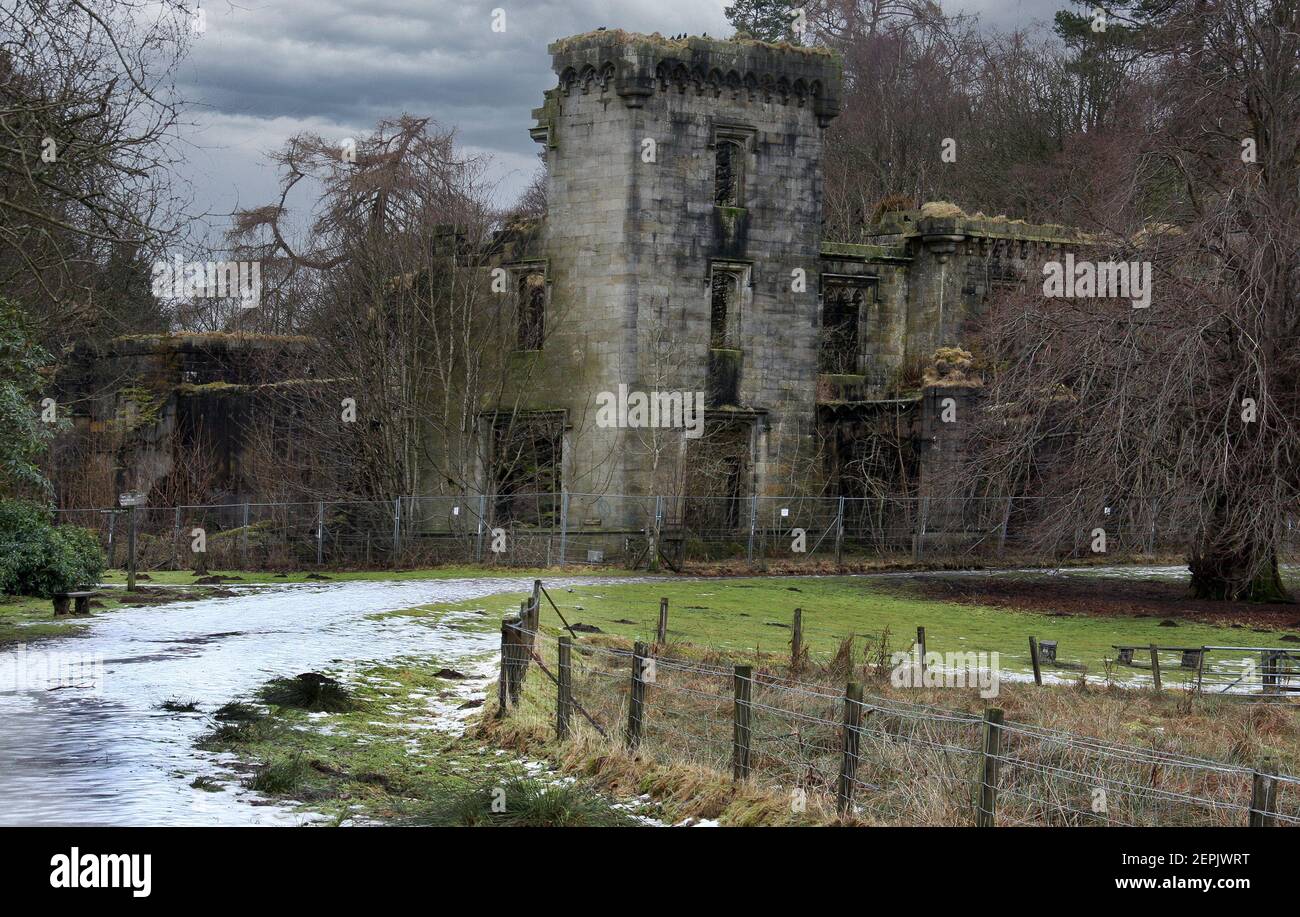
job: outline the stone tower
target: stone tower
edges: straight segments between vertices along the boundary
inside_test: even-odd
[[[540,266],[548,291],[546,353],[536,376],[537,390],[565,392],[567,419],[565,477],[569,490],[580,493],[673,494],[713,489],[721,497],[790,492],[795,479],[811,469],[816,400],[823,131],[839,110],[840,65],[827,51],[743,40],[667,39],[618,31],[599,31],[558,41],[549,47],[559,84],[536,112],[532,137],[544,146],[548,172],[548,211]],[[617,392],[620,385],[646,392],[674,390],[707,392],[706,434],[697,441],[674,431],[615,430],[596,425],[596,392]],[[683,486],[684,479],[708,465],[714,481]]]

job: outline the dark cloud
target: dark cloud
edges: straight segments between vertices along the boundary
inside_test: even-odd
[[[555,84],[545,46],[554,39],[604,26],[645,32],[729,34],[721,0],[569,0],[487,0],[475,4],[442,0],[273,0],[257,6],[218,5],[206,7],[207,25],[181,75],[181,92],[196,104],[196,129],[187,138],[196,149],[187,167],[199,207],[218,213],[268,200],[275,191],[274,175],[265,165],[264,154],[300,130],[345,137],[365,131],[381,119],[405,112],[429,116],[458,130],[465,147],[494,156],[502,201],[509,201],[525,185],[536,165],[536,148],[527,135],[531,109],[539,105],[543,90]],[[948,0],[944,7],[976,13],[1000,29],[1046,20],[1066,0]],[[505,11],[505,31],[492,31],[494,9]]]

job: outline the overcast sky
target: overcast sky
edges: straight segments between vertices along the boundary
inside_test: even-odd
[[[203,4],[206,24],[181,72],[181,93],[191,102],[194,127],[184,132],[188,159],[184,166],[197,210],[210,212],[211,229],[220,230],[232,209],[270,202],[277,192],[276,177],[264,154],[303,129],[342,139],[366,132],[381,118],[410,112],[456,127],[465,149],[492,154],[501,203],[512,201],[537,167],[536,146],[528,136],[531,109],[540,105],[543,91],[555,84],[545,46],[554,39],[604,26],[648,33],[730,35],[721,0],[483,0],[479,3],[436,0],[209,0]],[[1003,29],[1049,19],[1068,0],[943,0],[946,10],[979,13],[982,23]],[[505,10],[505,32],[492,31],[492,13],[497,7]]]

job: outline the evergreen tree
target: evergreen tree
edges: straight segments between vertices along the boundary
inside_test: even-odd
[[[0,497],[12,496],[21,491],[46,493],[49,486],[36,464],[55,430],[55,424],[42,422],[40,396],[43,383],[41,369],[48,361],[48,355],[35,344],[25,314],[10,302],[0,298]]]
[[[746,32],[753,38],[761,41],[799,43],[799,37],[791,27],[800,5],[787,0],[738,0],[725,8],[725,14],[736,30]]]
[[[1073,78],[1075,88],[1073,128],[1090,132],[1106,125],[1113,110],[1117,94],[1125,84],[1129,69],[1140,42],[1142,26],[1145,16],[1144,3],[1111,3],[1104,9],[1093,0],[1071,0],[1084,12],[1058,11],[1054,18],[1054,30],[1071,54],[1064,68]]]

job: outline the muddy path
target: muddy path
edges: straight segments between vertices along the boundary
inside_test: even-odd
[[[123,608],[94,618],[83,635],[0,649],[0,825],[293,825],[310,817],[248,791],[208,793],[189,785],[196,775],[229,775],[229,760],[194,748],[195,739],[211,725],[207,713],[236,697],[247,695],[270,678],[323,669],[346,672],[354,665],[410,655],[430,656],[453,668],[475,669],[498,648],[499,633],[452,616],[434,626],[413,617],[375,615],[436,602],[457,602],[531,588],[531,580],[493,577],[479,579],[299,584],[242,590],[236,595],[158,607]],[[198,701],[199,713],[162,711],[158,705],[171,698]],[[553,586],[610,581],[588,576],[554,581]]]

